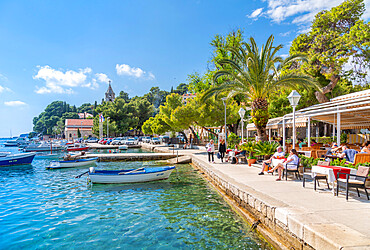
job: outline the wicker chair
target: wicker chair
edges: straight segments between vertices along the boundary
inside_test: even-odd
[[[346,188],[346,200],[348,200],[348,196],[349,188],[354,187],[352,188],[356,188],[358,196],[360,197],[360,194],[358,188],[364,188],[367,198],[369,201],[369,196],[365,184],[368,177],[369,171],[370,168],[368,167],[363,166],[359,166],[356,175],[345,173],[339,173],[338,171],[337,178],[337,191],[336,193],[338,197],[339,191],[339,187],[343,187]],[[344,174],[346,175],[346,179],[339,179],[339,174]],[[350,179],[351,176],[356,178]]]
[[[354,163],[353,164],[355,165],[359,163],[363,163],[370,162],[370,154],[368,153],[359,153],[355,155]]]
[[[303,182],[303,187],[305,187],[305,183],[306,179],[313,180],[314,182],[314,190],[316,190],[316,182],[319,187],[319,180],[324,179],[325,179],[328,187],[328,189],[330,189],[328,181],[327,176],[323,174],[315,174],[317,175],[313,176],[312,172],[305,172],[305,168],[303,165],[303,178],[302,176]],[[317,165],[325,166],[329,166],[329,162],[323,161],[318,161],[318,163]]]

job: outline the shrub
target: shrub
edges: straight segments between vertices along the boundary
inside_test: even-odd
[[[280,144],[276,142],[271,142],[265,141],[267,142],[261,142],[261,141],[255,144],[255,149],[256,155],[265,156],[264,158],[267,159],[271,156],[270,155],[274,154],[278,146],[279,148]]]

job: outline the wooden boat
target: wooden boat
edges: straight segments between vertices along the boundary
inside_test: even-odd
[[[45,168],[49,169],[68,168],[85,166],[94,163],[98,160],[98,157],[93,157],[95,158],[89,158],[72,160],[64,161],[52,161],[48,167]]]
[[[0,166],[10,166],[14,165],[31,164],[36,154],[37,153],[22,153],[18,154],[0,154]]]
[[[89,174],[89,178],[92,183],[104,183],[108,184],[119,183],[129,183],[146,182],[160,180],[168,179],[171,173],[175,168],[175,166],[166,166],[162,167],[145,167],[136,169],[122,170],[96,170],[92,167],[90,167]]]

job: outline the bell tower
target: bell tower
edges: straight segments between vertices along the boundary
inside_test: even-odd
[[[110,101],[108,102],[113,102],[115,98],[115,94],[111,86],[111,82],[109,79],[109,85],[108,89],[105,94],[105,100],[106,102]]]

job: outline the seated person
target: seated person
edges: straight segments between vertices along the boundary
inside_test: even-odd
[[[311,139],[311,146],[313,146],[317,144],[315,140],[313,139]]]
[[[277,153],[276,151],[269,160],[263,161],[262,167],[262,171],[258,174],[260,175],[264,175],[265,168],[267,171],[268,169],[269,164],[271,164],[273,158],[274,159],[284,158],[285,154],[282,149],[283,148],[279,146],[277,149]]]
[[[353,149],[349,149],[346,145],[344,145],[340,148],[342,148],[342,153],[338,154],[338,156],[346,159],[346,161],[353,163],[354,161],[355,156],[358,152],[357,151]]]
[[[306,143],[302,141],[304,140],[302,139],[298,139],[299,150],[300,148],[301,150],[303,146],[307,144]]]
[[[240,153],[235,155],[236,159],[236,164],[238,164],[240,158],[242,158],[246,156],[246,150],[241,151]]]
[[[370,153],[370,141],[366,141],[368,142],[364,143],[363,148],[362,148],[360,153]]]
[[[338,147],[337,143],[333,142],[331,148],[326,152],[325,157],[325,161],[330,161],[330,158],[326,157],[326,156],[330,155],[328,156],[332,156],[335,153],[339,151],[341,148],[342,147]]]
[[[282,171],[285,167],[288,169],[296,169],[299,162],[299,159],[297,151],[295,149],[291,149],[290,152],[290,154],[286,161],[284,163],[280,163],[274,168],[268,171],[268,173],[272,173],[276,170],[278,170],[279,177],[275,180],[277,181],[280,181],[281,179],[281,175]]]

